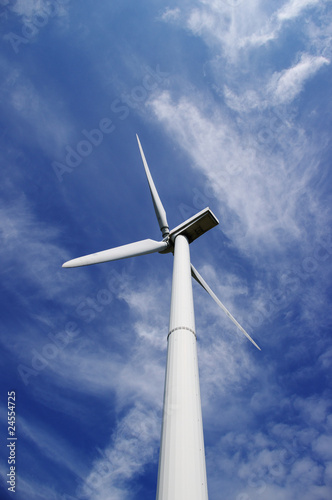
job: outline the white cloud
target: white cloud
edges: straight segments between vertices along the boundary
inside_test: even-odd
[[[320,12],[323,4],[329,2],[321,2],[317,0],[291,0],[279,9],[273,11],[273,5],[268,5],[258,0],[252,0],[247,2],[241,2],[240,8],[230,10],[226,1],[220,1],[210,2],[200,1],[197,6],[186,12],[187,26],[197,35],[202,36],[209,46],[213,46],[218,41],[224,49],[224,56],[231,61],[236,59],[240,50],[259,47],[277,39],[283,28],[286,21],[299,17],[305,9],[316,6],[316,11]]]
[[[80,488],[80,493],[90,500],[101,500],[107,498],[122,500],[128,499],[130,495],[128,483],[144,471],[145,466],[153,461],[157,460],[156,452],[158,440],[160,435],[160,421],[155,411],[150,408],[138,403],[135,407],[134,406],[119,423],[112,436],[111,443],[101,453],[101,458],[96,459],[89,474]]]
[[[56,228],[42,224],[34,214],[29,203],[24,195],[13,192],[13,199],[10,204],[0,203],[0,228],[3,240],[0,252],[2,261],[7,270],[11,270],[13,288],[17,288],[17,277],[22,281],[37,284],[41,294],[45,297],[51,297],[55,300],[60,300],[63,304],[64,287],[72,282],[72,278],[61,271],[61,264],[69,257],[59,243],[59,232]],[[7,193],[11,192],[12,186],[7,185]],[[79,280],[83,284],[77,275],[75,281]]]
[[[292,66],[279,72],[275,72],[263,85],[263,83],[255,89],[250,89],[235,93],[229,86],[225,85],[223,92],[227,105],[232,109],[240,113],[246,113],[256,109],[262,111],[272,106],[289,105],[304,90],[306,82],[311,78],[324,66],[330,64],[330,60],[322,56],[314,56],[306,53],[302,53],[299,61]]]
[[[167,7],[165,11],[163,13],[161,17],[162,20],[168,22],[173,22],[179,20],[181,13],[180,9],[177,7],[173,9]]]
[[[322,463],[328,457],[323,455],[317,456],[316,452],[312,455],[311,446],[319,432],[313,428],[302,429],[298,425],[276,424],[271,432],[250,431],[246,433],[240,430],[229,432],[220,438],[213,448],[208,449],[208,464],[213,478],[212,483],[216,493],[221,486],[218,474],[223,470],[223,490],[226,495],[229,491],[239,499],[254,496],[263,496],[270,499],[277,500],[285,499],[290,500],[299,499],[314,500],[318,498],[328,499],[330,495],[330,462],[326,461],[325,469]],[[331,440],[322,434],[318,440],[319,445],[322,444],[323,452],[330,454],[328,450]],[[312,437],[304,442],[299,436],[305,431]],[[278,419],[275,412],[270,412],[269,422],[273,424],[274,416]],[[242,428],[246,428],[248,424],[243,413]],[[233,428],[237,423],[236,415],[233,413]],[[227,477],[232,478],[232,481],[227,481]],[[233,484],[236,477],[236,488]]]
[[[238,112],[247,112],[253,109],[264,109],[268,104],[261,91],[252,89],[236,94],[232,89],[225,85],[223,90],[223,94],[226,102],[229,107],[234,110]]]
[[[25,135],[20,140],[36,144],[38,148],[51,158],[56,155],[63,155],[64,151],[64,144],[69,142],[75,130],[75,126],[71,121],[70,113],[66,111],[64,104],[59,97],[55,88],[48,87],[46,94],[40,92],[29,79],[21,74],[16,76],[17,81],[14,82],[7,92],[7,98],[12,108],[12,112],[25,126]]]
[[[332,435],[329,435],[321,434],[313,444],[313,451],[318,454],[321,459],[325,462],[326,461],[331,461],[332,459]]]
[[[269,73],[262,75],[257,71],[255,57],[265,60],[267,51],[272,47],[277,48],[275,43],[287,27],[287,22],[292,19],[300,18],[307,8],[314,8],[316,15],[320,17],[320,22],[315,23],[310,17],[303,26],[303,34],[302,41],[305,45],[307,52],[312,52],[311,68],[305,68],[306,60],[285,77],[279,84],[283,86],[287,84],[287,99],[282,99],[285,89],[281,87],[278,102],[287,102],[301,90],[301,84],[296,84],[295,79],[308,79],[307,72],[314,73],[324,62],[319,56],[326,53],[326,48],[330,45],[331,31],[325,18],[324,5],[328,2],[321,2],[317,0],[291,0],[277,10],[271,5],[267,5],[258,0],[252,0],[248,2],[241,2],[238,8],[230,9],[226,1],[220,1],[210,2],[200,1],[192,8],[183,9],[181,13],[181,24],[197,36],[201,37],[210,50],[211,59],[209,66],[215,76],[216,82],[220,81],[224,82],[226,76],[226,85],[229,89],[228,99],[231,97],[233,82],[239,91],[235,91],[234,95],[239,95],[242,103],[246,105],[249,109],[253,107],[252,98],[254,97],[255,107],[265,107],[264,99],[269,99],[270,95],[262,95],[261,88],[267,86],[269,82]],[[233,68],[237,82],[229,78]],[[239,78],[239,70],[242,66],[243,82]],[[259,52],[264,45],[264,52]],[[277,51],[272,57],[277,57]],[[283,72],[279,71],[281,77]]]
[[[297,460],[294,464],[292,468],[291,473],[292,482],[300,483],[302,487],[306,485],[309,487],[315,484],[319,484],[321,482],[323,474],[323,469],[321,465],[307,457]]]
[[[259,129],[254,123],[248,123],[248,128],[241,133],[221,110],[213,108],[213,104],[196,94],[186,96],[176,101],[172,99],[169,93],[163,93],[150,103],[156,117],[192,160],[194,166],[204,173],[221,203],[219,211],[223,214],[226,206],[236,224],[223,225],[223,230],[230,238],[235,239],[238,246],[248,251],[252,244],[256,247],[255,252],[267,247],[273,246],[275,250],[287,239],[300,236],[300,221],[297,217],[299,199],[294,191],[294,185],[296,174],[294,167],[300,160],[293,157],[298,154],[304,156],[304,151],[309,145],[305,143],[305,137],[298,136],[298,143],[295,147],[288,142],[284,142],[285,152],[277,151],[275,155],[270,155],[265,143],[261,149]],[[308,181],[302,173],[300,182],[304,188]]]
[[[166,306],[162,299],[165,293],[165,289],[171,290],[170,282],[161,285],[159,281],[154,282],[150,279],[147,283],[146,281],[142,287],[138,282],[129,284],[123,288],[123,291],[119,294],[119,298],[123,298],[137,317],[137,321],[135,324],[135,330],[138,336],[145,342],[147,342],[155,348],[162,350],[166,348],[165,338],[167,333],[168,318],[169,314]],[[159,335],[163,329],[165,335]],[[165,325],[162,329],[160,325]]]
[[[206,32],[213,32],[219,28],[220,20],[210,12],[203,10],[197,9],[193,9],[191,12],[187,22],[188,28],[196,35],[202,35]]]
[[[268,88],[272,95],[272,100],[277,104],[287,104],[294,100],[295,97],[302,91],[306,81],[318,72],[321,67],[330,63],[330,62],[327,58],[320,56],[315,57],[308,54],[302,54],[299,62],[290,68],[279,73],[275,73],[272,77],[270,82]]]
[[[22,16],[31,17],[38,12],[42,11],[47,3],[45,0],[16,0],[14,4],[12,5],[11,9],[17,14]]]
[[[325,467],[325,478],[324,476],[325,484],[327,484],[328,486],[332,486],[332,461],[328,462],[326,462]]]
[[[38,20],[38,16],[43,16],[39,18],[39,22],[43,23],[48,21],[48,16],[58,15],[62,15],[66,12],[65,9],[65,4],[69,2],[65,1],[67,0],[58,2],[49,0],[16,0],[9,8],[16,14],[23,17],[27,21],[33,20],[36,15]]]
[[[298,17],[299,15],[304,9],[312,7],[318,4],[322,4],[321,0],[291,0],[280,8],[276,14],[276,16],[280,21],[284,21],[292,19]]]
[[[202,384],[204,391],[202,391],[202,398],[206,411],[210,411],[214,413],[215,409],[216,400],[223,396],[232,388],[241,387],[254,377],[255,373],[255,368],[250,355],[251,351],[246,349],[242,343],[233,342],[222,332],[220,326],[220,333],[216,333],[217,327],[210,327],[210,336],[213,333],[214,340],[211,349],[210,338],[208,344],[206,339],[201,339],[202,345],[199,349],[199,360]]]
[[[268,10],[264,8],[259,0],[252,0],[248,2],[228,0],[217,0],[212,2],[208,2],[200,0],[193,6],[182,8],[181,13],[176,10],[176,21],[181,20],[181,25],[190,31],[196,36],[200,36],[210,48],[217,51],[219,57],[221,49],[228,62],[237,60],[239,50],[245,47],[252,45],[257,46],[262,45],[276,37],[275,28],[270,25]],[[163,20],[166,22],[173,22],[175,18],[167,15],[167,9]]]
[[[308,398],[297,398],[294,402],[294,406],[300,410],[305,421],[309,424],[325,424],[326,420],[329,413],[329,408],[331,408],[331,402],[327,399],[322,398],[315,396]]]

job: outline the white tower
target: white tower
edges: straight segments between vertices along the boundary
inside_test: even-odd
[[[164,397],[164,407],[159,464],[157,494],[157,500],[208,500],[200,392],[195,326],[190,262],[189,245],[187,238],[181,234],[175,237],[174,260],[170,320],[168,337],[167,360]]]

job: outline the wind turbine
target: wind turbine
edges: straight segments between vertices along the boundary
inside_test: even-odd
[[[249,335],[239,324],[220,301],[190,262],[189,244],[219,223],[217,219],[210,209],[206,208],[170,231],[165,211],[154,183],[138,136],[136,135],[154,206],[155,211],[163,238],[161,241],[147,239],[74,259],[62,264],[65,268],[84,266],[157,252],[162,253],[173,252],[174,260],[167,353],[167,361],[165,379],[162,428],[161,437],[156,500],[207,500],[208,496],[201,407],[193,298],[191,276],[195,279],[211,296],[247,338],[260,350],[258,346]]]

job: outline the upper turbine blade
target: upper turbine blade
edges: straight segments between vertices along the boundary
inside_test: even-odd
[[[161,201],[153,180],[145,157],[138,135],[136,133],[137,140],[145,170],[152,198],[155,211],[161,231],[162,231],[163,237],[166,237],[169,233],[169,228],[166,216],[166,213]]]
[[[107,250],[87,255],[66,262],[61,266],[67,268],[85,266],[100,263],[122,259],[161,251],[167,249],[168,243],[163,241],[159,242],[151,239],[144,240],[121,246]]]
[[[255,346],[258,350],[262,350],[260,348],[254,341],[250,336],[236,320],[218,298],[207,284],[191,263],[191,272],[193,277],[209,294],[221,308],[231,320],[240,330]]]

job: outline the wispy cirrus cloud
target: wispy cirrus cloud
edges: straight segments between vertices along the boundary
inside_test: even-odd
[[[99,455],[95,460],[89,474],[79,488],[79,494],[90,500],[101,500],[108,496],[118,500],[125,500],[130,497],[130,483],[136,477],[143,473],[147,465],[157,460],[156,449],[160,434],[160,422],[155,410],[137,403],[119,423],[114,431],[109,444]]]
[[[177,101],[173,100],[169,93],[164,93],[151,102],[151,107],[159,121],[163,123],[168,131],[187,153],[195,166],[205,174],[213,186],[218,186],[218,193],[223,192],[222,203],[226,203],[233,214],[239,216],[238,234],[233,233],[231,228],[224,227],[224,231],[236,239],[239,246],[245,233],[247,249],[251,238],[266,244],[274,244],[276,249],[281,242],[281,232],[295,235],[300,233],[300,228],[297,224],[296,213],[299,200],[293,190],[294,165],[288,165],[278,151],[275,158],[255,153],[255,149],[259,151],[259,136],[249,131],[241,134],[221,111],[210,112],[209,105],[204,111],[197,106],[198,101],[193,94],[191,101],[187,96]],[[269,176],[265,175],[267,163],[284,165],[279,170],[269,168]],[[307,147],[304,137],[297,146],[300,148]],[[294,155],[295,151],[286,151],[285,158],[288,153]],[[224,205],[220,205],[220,211],[224,210]],[[291,198],[285,193],[292,192]],[[289,168],[291,168],[291,176],[289,176]],[[248,145],[251,141],[252,149]]]
[[[4,67],[8,70],[8,78],[2,85],[2,91],[4,107],[10,123],[15,119],[20,126],[16,128],[16,135],[15,140],[21,139],[21,140],[31,144],[35,144],[46,155],[52,157],[63,153],[64,144],[72,139],[76,131],[75,120],[72,116],[65,103],[59,99],[58,90],[56,86],[48,86],[47,90],[36,87],[34,83],[24,75],[23,69],[18,65],[13,68],[9,60],[3,60]]]
[[[315,60],[314,67],[316,71],[320,55],[326,57],[326,46],[329,46],[331,39],[331,30],[326,21],[325,7],[328,6],[329,0],[322,2],[315,0],[291,0],[278,9],[264,5],[259,1],[242,2],[239,8],[233,8],[226,2],[209,2],[199,1],[194,7],[181,10],[181,14],[177,11],[176,17],[168,17],[165,10],[164,21],[177,23],[180,27],[185,26],[196,36],[200,37],[209,48],[211,57],[210,68],[217,80],[225,80],[230,89],[233,85],[241,88],[241,97],[247,92],[251,94],[255,92],[254,84],[256,80],[256,86],[267,86],[271,75],[271,57],[266,75],[257,70],[254,55],[260,53],[260,58],[266,59],[266,54],[275,49],[291,21],[306,16],[308,9],[317,17],[306,17],[301,42],[304,54],[308,53]],[[239,69],[241,65],[246,76],[244,81],[239,80]],[[238,68],[233,76],[232,72],[235,68]],[[262,96],[258,95],[258,100],[262,101]],[[224,72],[226,64],[229,70]],[[232,81],[232,77],[236,78],[236,82]],[[275,52],[273,57],[277,59]]]
[[[289,103],[293,101],[296,96],[302,91],[307,80],[312,77],[325,65],[330,64],[330,61],[326,58],[322,56],[312,56],[308,54],[302,54],[299,62],[290,68],[282,71],[273,75],[268,85],[268,88],[272,95],[272,100],[276,105]]]
[[[59,243],[59,230],[51,225],[42,224],[33,211],[32,205],[23,194],[18,194],[8,183],[6,197],[11,193],[8,199],[0,205],[0,225],[2,241],[1,249],[2,261],[5,267],[4,273],[12,272],[12,286],[15,290],[18,281],[31,285],[37,285],[44,297],[51,297],[63,301],[63,287],[70,284],[71,280],[68,275],[61,273],[61,263],[69,256]]]
[[[330,60],[322,56],[316,56],[305,53],[297,55],[298,62],[295,62],[292,66],[281,71],[276,71],[264,85],[241,92],[235,92],[226,84],[223,91],[226,104],[232,109],[238,112],[248,112],[255,109],[262,111],[273,106],[278,106],[292,103],[301,93],[304,89],[307,81],[314,77],[323,67],[330,64]]]
[[[173,22],[178,20],[181,16],[181,11],[179,7],[172,9],[168,7],[167,7],[165,11],[162,13],[161,18],[164,21],[169,22]]]
[[[278,20],[283,21],[290,20],[298,17],[300,13],[304,10],[315,6],[320,4],[321,5],[326,2],[322,2],[319,0],[291,0],[287,2],[277,11],[276,16]]]

